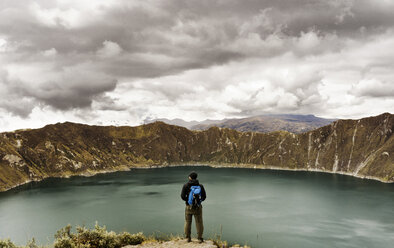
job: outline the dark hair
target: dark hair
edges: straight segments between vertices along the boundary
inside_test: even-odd
[[[191,179],[196,179],[198,175],[197,173],[193,171],[193,172],[190,173],[189,176]]]

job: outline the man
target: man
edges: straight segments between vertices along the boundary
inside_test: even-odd
[[[201,190],[201,197],[200,199],[202,203],[206,198],[206,193],[203,185],[199,184],[197,177],[198,176],[196,172],[191,172],[188,177],[189,181],[183,186],[181,194],[181,198],[185,201],[186,205],[185,212],[185,220],[184,231],[188,242],[191,242],[191,230],[192,216],[194,215],[198,237],[199,242],[202,243],[203,241],[202,234],[203,236],[203,225],[202,210],[202,206],[200,203],[197,207],[189,204],[188,202],[189,200],[189,196],[192,186],[200,186]]]

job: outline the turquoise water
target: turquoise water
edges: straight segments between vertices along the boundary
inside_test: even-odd
[[[394,247],[394,184],[387,184],[345,176],[318,173],[225,168],[195,167],[170,167],[172,168],[144,169],[98,175],[93,177],[74,177],[67,179],[48,179],[42,182],[32,183],[4,193],[0,193],[0,238],[10,238],[18,244],[24,244],[33,237],[41,244],[52,244],[54,232],[67,224],[93,226],[96,220],[101,224],[105,224],[109,230],[135,232],[142,231],[146,234],[159,233],[183,234],[184,204],[180,198],[180,192],[189,172],[193,170],[198,171],[200,181],[206,189],[207,197],[203,209],[206,239],[222,233],[222,239],[233,242],[246,243],[255,247],[298,247],[303,248],[330,247]],[[192,231],[195,235],[194,222]]]

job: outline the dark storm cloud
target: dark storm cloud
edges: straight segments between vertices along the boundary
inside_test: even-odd
[[[17,115],[23,117],[27,117],[31,112],[34,106],[34,98],[24,96],[18,91],[18,87],[21,83],[16,81],[11,81],[8,77],[8,73],[0,68],[0,109],[4,109],[14,115]]]
[[[372,6],[371,1],[314,1],[308,0],[286,1],[282,0],[254,1],[153,1],[146,4],[129,6],[125,0],[125,4],[104,7],[102,16],[82,26],[68,27],[65,21],[55,19],[51,25],[44,25],[34,13],[42,10],[45,15],[45,8],[38,5],[34,8],[27,3],[25,7],[15,8],[3,6],[2,14],[0,18],[0,33],[5,34],[9,42],[20,42],[19,50],[29,52],[41,51],[54,48],[60,53],[75,53],[84,54],[90,58],[95,51],[100,48],[106,39],[117,43],[129,54],[126,60],[126,66],[139,69],[138,72],[131,69],[129,73],[124,70],[120,70],[123,74],[140,77],[155,77],[166,73],[168,68],[163,70],[160,66],[152,66],[150,71],[141,68],[150,68],[143,60],[140,66],[134,64],[132,60],[134,53],[149,53],[162,54],[175,58],[183,58],[185,62],[181,65],[174,65],[173,73],[192,68],[202,68],[214,64],[221,64],[235,59],[242,58],[242,49],[235,51],[223,49],[236,40],[251,33],[258,34],[263,40],[269,35],[275,32],[283,32],[283,35],[299,36],[301,32],[307,32],[313,29],[322,32],[337,32],[346,31],[346,34],[353,35],[362,27],[367,28],[367,32],[372,32],[369,28],[391,27],[394,21],[391,9],[384,6]],[[117,67],[108,69],[118,75]]]
[[[124,105],[117,105],[113,99],[102,97],[115,89],[118,81],[134,83],[138,79],[158,79],[171,75],[181,75],[191,70],[198,70],[256,59],[268,59],[288,54],[303,58],[341,52],[351,41],[359,46],[369,41],[378,34],[382,34],[394,27],[394,5],[391,1],[341,0],[330,1],[322,0],[246,0],[240,1],[230,0],[112,1],[17,1],[5,0],[0,3],[0,38],[6,42],[0,50],[0,61],[9,76],[3,78],[1,95],[0,107],[20,116],[28,116],[34,103],[51,106],[60,110],[91,107],[93,101],[103,102],[97,109],[124,111]],[[255,108],[270,107],[280,109],[293,109],[302,106],[313,106],[324,100],[317,90],[321,77],[311,68],[305,78],[312,78],[312,82],[300,83],[302,79],[293,81],[282,78],[269,78],[277,87],[280,97],[292,99],[291,104],[282,104],[281,98],[273,99],[276,103],[259,104],[257,95],[253,95],[243,102],[235,100],[228,105],[248,114]],[[150,83],[135,89],[151,90],[165,96],[171,101],[175,101],[179,96],[191,94],[197,90],[191,88],[196,82],[181,82]],[[387,91],[375,91],[362,84],[354,86],[353,96],[387,97]],[[202,89],[213,89],[219,92],[227,87],[226,79],[219,81],[213,77],[200,83]],[[393,62],[391,56],[379,66],[384,67]],[[25,70],[35,72],[30,79],[25,74]]]
[[[5,89],[1,91],[2,100],[0,102],[0,107],[7,110],[12,113],[26,118],[31,112],[35,105],[47,105],[60,110],[66,110],[76,108],[83,108],[90,107],[94,99],[102,97],[103,93],[114,90],[118,81],[101,74],[89,74],[85,72],[76,70],[62,71],[59,76],[51,81],[37,82],[33,81],[11,80],[7,77],[7,73],[3,72],[0,78],[0,86]]]
[[[88,76],[78,72],[70,72],[74,74],[69,74],[63,75],[59,80],[45,82],[40,84],[40,87],[35,87],[33,83],[24,85],[24,87],[19,90],[25,95],[31,97],[39,101],[61,110],[65,110],[73,108],[81,108],[90,107],[94,97],[99,96],[105,92],[114,90],[116,86],[117,82],[116,80],[107,78],[106,77],[102,78],[96,76]]]
[[[24,91],[28,96],[32,96],[36,99],[49,105],[62,110],[66,110],[72,108],[80,108],[89,107],[91,104],[94,96],[96,96],[104,92],[111,91],[116,87],[116,81],[104,81],[105,85],[103,87],[94,85],[89,88],[78,87],[74,88],[61,87],[53,82],[48,82],[47,86],[44,86],[39,90],[32,89],[30,88]],[[81,82],[82,85],[87,81],[81,81],[75,80],[75,82]]]

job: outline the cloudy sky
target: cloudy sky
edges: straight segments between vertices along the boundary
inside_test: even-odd
[[[227,117],[240,117],[270,113],[287,113],[314,114],[321,117],[338,118],[358,118],[394,111],[394,0],[142,0],[95,0],[0,0],[0,131],[38,127],[51,123],[68,121],[96,124],[138,125],[148,118],[181,118],[187,120],[221,119]]]

